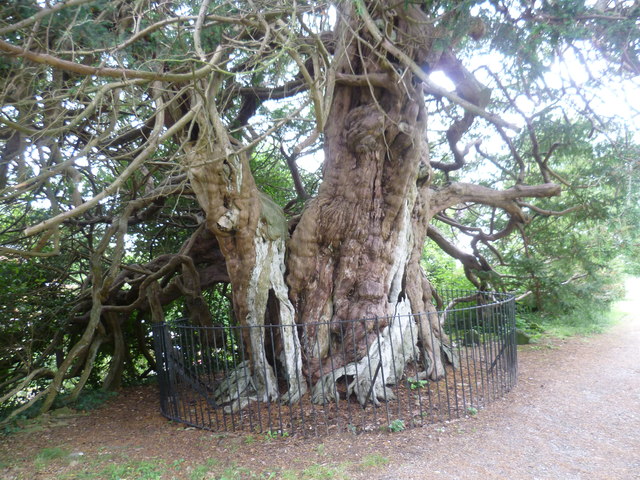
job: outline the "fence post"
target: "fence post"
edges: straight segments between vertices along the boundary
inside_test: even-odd
[[[176,418],[178,414],[176,379],[176,374],[169,361],[169,350],[171,347],[167,323],[152,324],[154,348],[156,359],[161,410],[164,415],[170,418]]]

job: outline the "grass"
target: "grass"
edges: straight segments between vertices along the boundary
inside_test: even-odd
[[[48,447],[40,450],[29,462],[12,462],[0,463],[0,478],[2,474],[1,469],[8,469],[19,465],[21,472],[15,478],[26,479],[41,475],[45,469],[48,476],[55,471],[55,477],[50,476],[45,478],[57,478],[67,480],[119,480],[123,479],[148,480],[160,480],[166,478],[186,478],[182,476],[166,477],[167,472],[179,472],[183,466],[184,460],[175,461],[169,467],[163,459],[131,459],[124,455],[97,453],[93,455],[72,454],[69,450],[59,447]]]
[[[205,479],[210,471],[218,464],[217,460],[213,459],[208,459],[206,463],[202,465],[198,465],[194,467],[190,473],[189,478],[191,480],[201,480]]]
[[[361,462],[361,465],[366,468],[376,468],[381,467],[389,463],[390,461],[388,458],[378,454],[369,454],[364,457]]]
[[[347,462],[338,464],[334,463],[325,463],[312,465],[301,470],[288,469],[281,472],[274,472],[274,478],[285,480],[345,480],[349,478],[347,470],[378,469],[386,465],[391,461],[388,458],[378,454],[368,454],[363,457],[359,463],[355,463]],[[320,444],[316,449],[317,453],[324,455],[324,445]]]
[[[366,470],[372,472],[384,468],[391,460],[377,453],[368,454],[355,461],[335,462],[329,457],[324,443],[319,443],[311,449],[309,458],[299,460],[294,458],[288,466],[267,468],[250,465],[238,465],[230,457],[226,459],[211,458],[199,461],[192,459],[180,457],[171,458],[166,456],[141,458],[130,457],[122,448],[105,446],[91,452],[76,453],[68,447],[54,446],[33,451],[30,458],[23,459],[3,457],[0,463],[0,478],[3,478],[3,470],[7,469],[16,479],[29,479],[39,475],[54,475],[45,478],[58,478],[62,480],[243,480],[345,480],[350,478],[350,472]],[[255,442],[272,440],[254,436],[237,437],[237,444],[250,446]]]
[[[287,470],[279,473],[277,477],[273,477],[285,480],[341,480],[349,478],[345,474],[343,465],[329,464],[317,464],[306,468],[301,471],[297,470]]]
[[[598,311],[587,311],[584,309],[577,309],[567,314],[560,316],[547,316],[542,318],[540,323],[546,335],[563,338],[578,336],[588,336],[605,332],[621,319],[622,315],[615,308],[609,311],[604,310]]]
[[[528,345],[530,351],[531,350],[538,351],[547,350],[551,350],[559,348],[555,345],[551,343],[544,343],[546,344],[534,345]]]
[[[59,395],[54,402],[53,407],[48,413],[48,415],[38,415],[43,401],[42,399],[14,418],[10,420],[6,420],[12,409],[20,405],[14,405],[8,408],[0,408],[0,435],[8,435],[23,430],[34,432],[43,430],[42,422],[55,418],[55,423],[60,424],[65,423],[64,418],[76,415],[82,415],[89,411],[94,410],[100,407],[111,398],[118,394],[115,392],[109,392],[98,389],[84,389],[76,401],[70,402],[68,394]]]
[[[25,462],[13,462],[9,461],[0,463],[0,469],[15,467],[19,465],[22,473],[15,477],[27,479],[44,472],[49,474],[55,471],[55,477],[64,480],[176,480],[180,479],[195,480],[273,480],[277,479],[290,480],[345,480],[349,478],[346,471],[351,468],[359,469],[364,468],[372,469],[386,465],[390,461],[385,457],[375,454],[365,456],[359,463],[322,463],[285,469],[269,469],[265,471],[254,471],[243,466],[221,462],[217,459],[212,458],[203,463],[193,464],[183,458],[170,460],[159,458],[133,459],[124,454],[103,451],[75,457],[66,449],[59,447],[42,448],[35,456]],[[324,447],[321,443],[315,451],[320,455],[324,454]]]
[[[74,456],[69,450],[59,447],[42,448],[30,461],[0,463],[0,468],[9,468],[21,464],[22,475],[15,477],[26,479],[45,472],[49,474],[55,472],[55,477],[64,480],[182,480],[322,480],[345,480],[351,477],[349,471],[376,470],[388,465],[391,459],[375,453],[366,455],[356,462],[326,462],[317,457],[316,463],[290,467],[285,469],[271,469],[254,471],[249,468],[211,458],[203,463],[193,463],[183,458],[172,459],[154,458],[139,459],[131,458],[123,453],[115,453],[104,450],[89,454]],[[317,455],[328,460],[324,444],[319,444],[314,450]]]
[[[559,314],[530,312],[517,314],[517,326],[522,329],[533,338],[534,343],[544,337],[566,338],[577,336],[590,336],[605,332],[625,316],[625,312],[614,303],[611,309],[604,307],[598,308],[590,303],[582,306],[576,306],[571,312]]]
[[[52,447],[50,448],[44,448],[36,455],[35,462],[37,468],[39,469],[45,466],[54,461],[62,459],[68,459],[70,453],[69,451],[59,447]]]
[[[59,476],[59,478],[79,480],[118,480],[125,479],[148,480],[161,480],[167,469],[164,460],[131,460],[124,458],[120,459],[112,456],[109,456],[98,459],[88,457],[79,469],[74,469],[66,474]]]
[[[106,478],[112,480],[116,480],[128,478],[134,478],[140,480],[161,480],[164,468],[162,462],[140,461],[131,461],[124,464],[115,464],[109,465],[97,473],[100,476],[96,477],[90,473],[86,478]]]
[[[255,436],[250,434],[247,434],[243,439],[243,443],[247,445],[250,445],[256,442],[257,441]]]

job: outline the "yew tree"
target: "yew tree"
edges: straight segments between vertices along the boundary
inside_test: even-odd
[[[284,400],[293,402],[308,392],[318,402],[335,369],[357,364],[362,358],[329,354],[331,341],[356,346],[363,357],[377,321],[389,337],[416,327],[426,375],[435,380],[444,373],[443,361],[456,361],[436,315],[418,315],[416,323],[398,314],[435,312],[434,290],[420,262],[427,237],[460,262],[477,288],[500,288],[499,276],[479,248],[524,230],[532,218],[567,213],[545,204],[573,182],[554,171],[554,157],[562,142],[539,141],[539,128],[551,121],[568,126],[591,121],[593,139],[605,143],[614,125],[598,112],[597,87],[615,78],[624,83],[639,74],[637,21],[640,6],[624,0],[587,2],[347,0],[334,2],[187,0],[84,0],[50,1],[12,0],[0,6],[0,185],[3,214],[0,253],[9,270],[40,269],[40,288],[56,291],[56,299],[16,298],[25,308],[6,308],[8,338],[0,363],[0,400],[9,401],[30,387],[29,404],[41,399],[46,411],[64,386],[76,397],[98,368],[103,386],[117,388],[135,356],[153,364],[146,331],[150,322],[161,322],[179,298],[195,325],[219,324],[211,305],[211,292],[231,298],[234,321],[243,326],[281,325],[280,358],[268,360],[259,330],[249,328],[243,341],[250,354],[254,395],[265,401],[279,398],[273,368],[282,368],[290,382]],[[472,207],[484,210],[482,227],[466,225],[473,236],[471,254],[433,224],[434,219],[460,229],[464,210]],[[362,379],[351,388],[362,402],[383,397],[383,378],[399,378],[402,368],[383,361],[384,376]],[[555,69],[564,63],[579,65],[590,79],[581,83]],[[336,325],[349,320],[362,320],[344,336]],[[302,162],[320,164],[317,173],[301,169]],[[387,342],[387,349],[402,348],[401,342]]]

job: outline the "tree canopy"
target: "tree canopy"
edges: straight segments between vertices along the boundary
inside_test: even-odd
[[[612,272],[637,268],[639,230],[637,117],[640,65],[639,4],[631,1],[428,1],[346,0],[335,2],[184,0],[79,0],[57,1],[9,0],[0,7],[0,317],[0,402],[15,413],[39,401],[41,411],[50,408],[60,391],[74,399],[87,384],[110,389],[148,375],[155,365],[149,335],[150,323],[187,316],[196,325],[279,323],[283,325],[348,320],[435,309],[432,294],[439,287],[466,282],[480,290],[516,291],[533,309],[551,309],[574,297],[606,304]],[[326,371],[328,334],[318,330],[315,350],[302,338],[283,339],[283,367],[291,375],[303,368],[316,380]],[[437,379],[445,335],[432,341],[434,325],[422,324],[420,339],[430,376]],[[268,370],[255,364],[256,388],[266,399],[273,396]],[[257,363],[260,340],[247,337],[245,342]],[[353,340],[359,342],[367,335],[366,321]],[[306,391],[289,391],[292,400]],[[460,264],[465,280],[454,274]]]

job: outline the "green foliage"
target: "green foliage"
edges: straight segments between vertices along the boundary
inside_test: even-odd
[[[390,432],[399,432],[405,430],[406,426],[404,420],[400,419],[395,419],[387,427]]]
[[[264,152],[254,155],[251,160],[251,170],[258,187],[282,208],[289,206],[294,202],[299,201],[292,177],[287,166],[286,161],[282,154],[274,149],[271,149]],[[314,195],[318,180],[315,174],[306,172],[300,170],[301,179],[307,195]],[[299,211],[304,206],[300,203],[295,211]]]
[[[117,395],[117,393],[112,391],[105,391],[101,389],[83,389],[76,401],[74,401],[68,405],[79,411],[89,411],[94,410],[100,407],[111,398]],[[66,403],[63,395],[60,400],[61,402]]]
[[[429,382],[426,380],[411,380],[413,381],[409,381],[409,388],[412,390],[417,390],[428,386]]]
[[[623,297],[624,289],[622,282],[625,278],[614,270],[606,275],[600,275],[593,282],[572,283],[564,285],[557,285],[555,289],[542,297],[540,308],[536,308],[534,300],[526,299],[520,307],[517,316],[518,326],[531,334],[536,338],[543,334],[555,336],[588,335],[602,332],[608,328],[614,320],[611,309],[613,303]]]
[[[539,323],[540,320],[538,315],[532,313],[530,309],[519,305],[518,304],[516,314],[516,329],[526,333],[534,343],[546,330]]]
[[[264,435],[265,440],[270,441],[277,440],[275,439],[281,438],[285,438],[289,436],[289,433],[285,431],[276,431],[268,430]]]
[[[462,266],[452,258],[445,253],[431,240],[427,240],[423,248],[423,252],[421,260],[421,265],[427,274],[429,280],[437,290],[452,290],[461,289],[465,290],[474,289],[473,284],[466,278]]]
[[[58,396],[55,400],[52,407],[54,412],[74,412],[72,411],[84,412],[94,410],[101,407],[104,403],[117,394],[116,392],[88,388],[83,390],[75,401],[71,402],[69,399],[69,393],[65,392]],[[7,416],[20,405],[20,396],[17,402],[8,402],[0,407],[0,431],[4,434],[11,434],[19,431],[33,419],[39,415],[43,399],[39,400],[9,421],[6,420]]]
[[[477,243],[477,252],[491,264],[499,275],[474,271],[480,280],[496,289],[529,294],[523,303],[530,311],[575,326],[581,321],[588,330],[596,329],[609,304],[620,295],[622,271],[637,271],[637,250],[639,205],[637,201],[639,177],[634,168],[637,147],[624,136],[613,142],[602,138],[594,139],[591,123],[577,121],[570,123],[550,111],[534,119],[536,149],[543,152],[552,151],[554,155],[549,156],[549,166],[558,178],[571,180],[562,196],[536,200],[528,213],[528,223],[519,235],[512,235],[489,244],[482,242]],[[495,209],[476,205],[472,208],[460,209],[456,214],[458,223],[496,232],[505,227],[507,217]],[[468,165],[466,175],[483,175],[491,185],[509,180],[500,169],[488,174],[480,171],[481,165]],[[451,283],[455,276],[438,269],[438,265],[447,263],[438,261],[436,265],[427,269],[439,284]],[[513,142],[521,151],[532,152],[535,148],[528,133],[517,137]],[[523,329],[535,335],[526,325],[525,316],[519,316]],[[543,211],[562,212],[562,215],[544,215]],[[452,231],[439,226],[443,232],[452,235]],[[533,325],[540,324],[539,320],[532,319]],[[545,182],[540,175],[536,181]]]
[[[75,280],[69,273],[74,271],[81,262],[74,262],[73,258],[60,256],[49,259],[5,259],[0,262],[0,379],[13,378],[16,372],[35,369],[39,367],[53,367],[51,358],[42,357],[42,353],[65,325],[68,320],[66,313],[77,291]],[[49,382],[45,379],[37,379],[24,386],[20,393],[0,407],[0,419],[10,410],[22,404],[31,395],[38,392]],[[12,382],[0,382],[0,396],[17,386]]]
[[[599,305],[595,302],[577,301],[571,308],[554,313],[539,311],[519,314],[519,318],[525,329],[534,334],[534,338],[538,338],[543,334],[558,337],[565,337],[577,335],[591,335],[603,332],[612,325],[613,319],[609,305]]]

